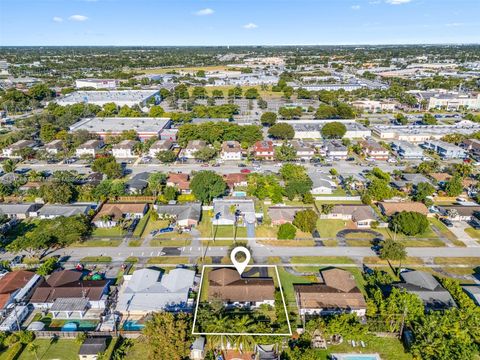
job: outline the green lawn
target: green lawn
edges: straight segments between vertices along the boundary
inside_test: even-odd
[[[95,228],[92,232],[92,237],[119,237],[124,235],[125,233],[124,229],[118,226],[110,228]]]
[[[108,263],[112,261],[112,258],[108,256],[96,256],[98,257],[92,256],[88,256],[81,259],[80,262],[89,262],[104,263]]]
[[[189,262],[189,258],[187,257],[176,257],[160,256],[158,257],[152,257],[147,260],[147,264],[188,264]]]
[[[337,256],[339,257],[331,256],[295,256],[290,258],[290,262],[293,264],[354,264],[354,262],[351,258],[343,256]]]
[[[478,240],[476,241],[480,240],[480,230],[477,230],[473,228],[470,227],[465,229],[465,232],[474,239]]]
[[[347,228],[347,223],[349,222],[342,220],[336,220],[318,219],[317,222],[316,226],[321,238],[330,238],[335,239],[338,232]]]
[[[151,213],[149,210],[146,215],[141,218],[136,226],[134,231],[133,234],[134,237],[138,237],[145,236],[142,234],[145,234],[144,229],[146,229],[146,226],[149,221],[150,221],[151,215],[150,217]]]
[[[76,243],[71,246],[76,247],[115,247],[119,246],[122,241],[123,240],[117,239],[114,240],[106,238],[104,239],[90,239],[80,243]]]
[[[17,360],[78,360],[78,352],[81,345],[74,340],[61,339],[51,343],[50,339],[34,339],[34,344],[38,345],[37,356],[33,353],[28,350],[28,348],[23,351]]]
[[[289,312],[292,310],[297,311],[296,301],[295,296],[293,284],[307,284],[312,282],[316,282],[316,276],[310,276],[306,277],[296,276],[289,273],[282,267],[278,265],[278,270],[281,283],[286,301]]]
[[[150,218],[149,217],[149,221],[148,221],[142,234],[141,233],[141,237],[144,237],[148,235],[151,231],[161,229],[169,226],[169,221],[167,220],[154,220]]]

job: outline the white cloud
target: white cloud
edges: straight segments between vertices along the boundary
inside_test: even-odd
[[[88,17],[83,15],[81,15],[75,14],[77,15],[73,15],[69,17],[69,20],[73,21],[82,22],[88,20]]]
[[[58,23],[63,22],[63,18],[62,17],[54,16],[52,20],[53,20],[53,21]]]
[[[352,5],[351,8],[353,10],[358,10],[362,7],[359,5]]]
[[[258,28],[258,25],[254,23],[250,23],[243,25],[243,29],[244,28],[249,30]]]
[[[386,0],[386,3],[393,5],[398,5],[408,3],[412,1],[413,0]]]
[[[212,15],[215,11],[213,9],[209,8],[205,8],[200,10],[196,12],[195,11],[195,15],[200,16],[205,16]]]

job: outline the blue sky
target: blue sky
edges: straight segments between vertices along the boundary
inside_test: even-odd
[[[480,43],[480,0],[223,0],[0,0],[0,45],[226,45],[361,44],[438,43]]]

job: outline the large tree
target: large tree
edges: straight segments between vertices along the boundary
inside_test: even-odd
[[[384,260],[388,260],[387,261],[392,268],[391,261],[399,261],[398,270],[401,266],[401,262],[405,259],[407,255],[406,250],[404,245],[398,241],[391,239],[386,239],[382,244],[379,257]]]
[[[263,113],[260,119],[260,122],[265,126],[272,126],[276,123],[277,119],[277,114],[273,112],[267,112]]]
[[[429,223],[426,215],[413,211],[403,211],[393,215],[390,220],[389,226],[391,230],[398,233],[402,233],[408,236],[413,236],[421,234],[425,232],[429,227]]]
[[[293,128],[290,124],[284,123],[277,123],[269,128],[268,133],[272,138],[285,140],[289,139],[293,139],[295,132]]]
[[[192,338],[191,333],[191,315],[184,313],[173,314],[168,312],[158,312],[153,314],[152,318],[146,324],[143,333],[146,339],[146,349],[150,359],[163,360],[183,360],[188,358],[190,351],[190,346]]]
[[[293,226],[294,225],[302,231],[305,232],[310,232],[310,233],[314,231],[316,227],[316,223],[318,219],[318,216],[315,211],[311,210],[312,209],[308,209],[306,210],[298,211],[295,215],[293,222]]]
[[[190,188],[197,199],[203,202],[209,203],[212,199],[224,194],[226,189],[226,184],[221,176],[212,171],[200,171],[194,175],[190,183]]]
[[[337,122],[331,122],[324,125],[321,130],[322,137],[326,139],[340,139],[345,135],[347,130],[345,125],[343,123]]]

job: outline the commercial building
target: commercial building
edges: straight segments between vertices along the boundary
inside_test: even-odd
[[[83,119],[71,126],[70,127],[70,131],[85,130],[88,132],[104,139],[108,136],[119,136],[124,132],[134,130],[140,140],[145,140],[154,137],[159,139],[162,130],[169,128],[171,123],[170,118],[152,118],[148,117],[130,118],[118,118],[114,117],[110,118],[103,118],[96,117]]]
[[[422,145],[425,149],[434,151],[443,159],[463,159],[467,157],[467,154],[465,150],[453,144],[442,141],[436,140],[426,140]]]
[[[351,103],[352,106],[363,111],[370,112],[368,113],[386,112],[390,112],[395,110],[395,103],[391,102],[387,102],[371,100],[358,100],[360,101],[355,101]]]
[[[405,141],[396,141],[392,142],[392,149],[402,158],[408,160],[413,160],[422,159],[423,157],[423,151],[419,146],[409,142]]]
[[[75,87],[78,89],[84,88],[105,89],[116,89],[119,83],[119,81],[114,79],[77,79],[75,82]]]
[[[433,90],[431,91],[408,91],[416,96],[419,103],[427,102],[427,110],[435,109],[456,110],[480,110],[480,94],[476,95],[443,90]]]
[[[372,129],[374,135],[383,140],[398,140],[417,143],[433,139],[439,140],[446,135],[451,134],[456,134],[469,135],[480,130],[480,125],[467,120],[463,120],[453,125],[407,125],[403,126],[391,125],[375,125]]]
[[[279,122],[290,124],[293,128],[295,132],[295,139],[322,139],[321,130],[325,124],[332,122],[340,122],[344,124],[347,130],[344,136],[346,138],[352,139],[359,138],[365,138],[371,136],[371,130],[361,124],[355,122],[355,120],[350,120],[331,119],[327,120],[280,120]]]
[[[127,106],[131,107],[136,105],[141,107],[145,106],[148,101],[153,97],[155,104],[159,103],[161,99],[158,90],[114,90],[110,91],[77,91],[66,95],[55,102],[62,106],[71,105],[79,103],[84,103],[102,106],[108,103],[113,103],[120,107],[127,105]]]

